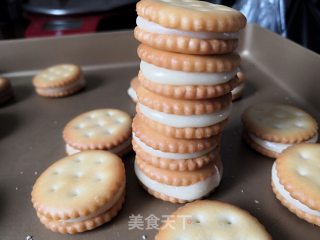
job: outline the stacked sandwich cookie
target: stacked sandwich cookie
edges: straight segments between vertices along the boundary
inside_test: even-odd
[[[232,98],[231,91],[238,82],[236,75],[240,64],[240,56],[233,52],[237,45],[238,31],[245,27],[246,19],[242,14],[230,8],[199,1],[181,1],[143,0],[137,3],[137,26],[135,30],[135,38],[143,43],[138,47],[138,55],[141,60],[138,76],[139,85],[136,89],[137,99],[137,114],[133,121],[133,147],[136,153],[135,168],[136,175],[145,189],[152,195],[163,200],[175,203],[182,203],[196,200],[208,195],[219,185],[222,174],[222,163],[220,157],[220,135],[224,128],[230,115]]]

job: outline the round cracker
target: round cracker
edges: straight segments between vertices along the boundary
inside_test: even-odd
[[[235,9],[202,1],[188,0],[143,0],[138,2],[136,9],[138,15],[148,20],[159,24],[165,27],[179,29],[189,31],[202,31],[225,32],[235,32],[240,30],[246,26],[246,20],[245,16]]]
[[[160,229],[155,238],[156,240],[175,239],[182,239],[186,240],[197,239],[227,239],[266,240],[271,240],[271,236],[268,234],[263,225],[260,224],[257,219],[245,211],[235,206],[225,203],[216,201],[204,200],[200,200],[184,205],[186,206],[181,207],[171,215]]]
[[[131,135],[131,126],[132,120],[129,114],[120,110],[116,109],[97,109],[82,114],[76,117],[69,122],[65,127],[63,131],[63,137],[66,143],[77,149],[81,150],[94,149],[100,149],[107,150],[117,146],[126,141]]]
[[[86,151],[66,157],[54,163],[43,172],[36,181],[31,194],[33,206],[39,214],[53,220],[65,220],[88,216],[96,212],[114,199],[117,194],[123,187],[125,183],[125,170],[121,159],[117,156],[109,152],[95,150],[97,151]]]
[[[277,172],[280,182],[293,198],[297,200],[312,209],[320,211],[320,193],[319,189],[320,185],[320,144],[298,144],[291,147],[286,150],[280,155],[276,161]]]
[[[300,143],[313,137],[317,132],[318,126],[314,118],[304,111],[296,107],[289,105],[270,103],[259,103],[261,104],[256,104],[246,109],[242,116],[242,121],[247,131],[252,134],[264,140],[282,143]]]
[[[55,65],[41,71],[33,78],[33,83],[35,87],[40,88],[49,88],[62,87],[72,83],[75,81],[77,81],[80,77],[82,73],[80,67],[74,64],[58,64],[60,65]]]

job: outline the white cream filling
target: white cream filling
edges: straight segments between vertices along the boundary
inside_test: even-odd
[[[220,111],[208,114],[194,115],[182,115],[170,114],[154,110],[138,102],[138,106],[142,114],[150,119],[165,125],[179,128],[196,127],[204,127],[216,124],[228,118],[230,114],[231,110],[231,105],[225,108]]]
[[[186,72],[173,70],[160,67],[148,63],[143,61],[141,61],[140,65],[140,69],[144,76],[150,81],[160,84],[174,85],[178,86],[189,85],[203,85],[207,86],[221,84],[225,83],[229,81],[234,78],[238,71],[238,67],[229,72],[216,73],[196,72]]]
[[[191,185],[185,186],[173,186],[157,182],[153,180],[144,174],[139,168],[135,162],[135,172],[139,180],[147,187],[159,193],[165,194],[165,195],[183,200],[192,201],[201,198],[209,193],[219,185],[221,178],[220,172],[215,165],[215,173],[211,176],[202,181],[196,183]]]
[[[185,31],[171,28],[167,28],[162,26],[158,24],[147,20],[139,16],[138,16],[136,20],[136,23],[138,27],[147,32],[160,34],[181,36],[200,39],[206,40],[213,39],[221,40],[234,39],[238,39],[240,33],[236,32],[224,32],[220,33],[214,32],[203,32]]]
[[[286,144],[273,142],[261,139],[249,133],[249,137],[257,144],[266,149],[277,153],[281,153],[282,151],[295,144]],[[316,143],[318,138],[318,134],[317,134],[312,137],[312,138],[308,140],[303,142],[304,143]]]
[[[245,84],[243,83],[237,86],[237,87],[232,90],[232,95],[235,95],[243,91]]]
[[[144,143],[133,133],[133,138],[138,145],[146,152],[152,155],[162,158],[170,159],[175,160],[180,160],[196,158],[203,156],[214,150],[216,146],[213,146],[207,149],[201,151],[190,153],[177,153],[163,152],[159,150],[154,149]]]
[[[122,195],[124,191],[125,187],[125,183],[124,183],[116,194],[114,198],[109,202],[102,207],[97,211],[87,216],[83,217],[75,218],[76,219],[61,220],[62,222],[71,223],[85,221],[93,218],[102,214],[112,208],[118,201]]]
[[[134,102],[137,102],[138,100],[136,92],[132,87],[129,87],[129,89],[127,91],[128,94]]]
[[[276,162],[275,162],[272,167],[272,180],[274,184],[275,187],[280,194],[289,204],[302,211],[308,214],[318,217],[320,217],[320,211],[314,210],[305,205],[299,201],[293,198],[290,194],[284,187],[280,182],[278,176],[276,166]]]
[[[59,93],[63,91],[67,91],[71,90],[76,87],[80,85],[81,86],[85,86],[86,82],[84,77],[82,74],[79,79],[79,80],[65,86],[60,87],[48,88],[38,88],[41,92],[51,94]]]
[[[128,148],[131,144],[131,136],[129,139],[117,146],[113,148],[109,149],[104,149],[105,151],[109,151],[115,154],[119,154],[120,153],[124,150]],[[85,150],[80,150],[71,146],[72,145],[66,144],[66,151],[68,155],[71,155]]]

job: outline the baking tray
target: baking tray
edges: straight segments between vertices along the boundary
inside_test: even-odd
[[[127,31],[67,37],[9,41],[0,41],[0,73],[12,81],[16,97],[14,101],[0,108],[0,238],[4,240],[9,239],[25,239],[27,235],[32,235],[34,240],[54,240],[75,239],[79,240],[142,239],[143,235],[152,240],[157,230],[137,229],[129,230],[130,216],[141,216],[145,218],[153,214],[162,220],[180,206],[155,199],[144,191],[139,185],[133,171],[134,152],[124,158],[127,174],[127,198],[123,209],[114,220],[92,231],[72,236],[50,232],[38,220],[30,200],[32,186],[38,176],[53,162],[65,156],[62,129],[69,120],[80,113],[98,108],[119,108],[133,115],[136,109],[126,93],[131,78],[137,74],[139,63],[136,53],[137,42],[133,38],[133,31]],[[315,240],[320,238],[320,229],[299,219],[280,204],[272,192],[270,184],[270,174],[273,160],[262,156],[250,149],[241,139],[242,130],[240,116],[244,109],[253,103],[264,102],[278,102],[295,104],[310,112],[316,119],[320,120],[320,109],[318,72],[320,65],[320,56],[255,25],[249,25],[241,35],[240,53],[243,59],[242,67],[247,79],[247,86],[242,99],[234,103],[233,111],[228,125],[223,134],[222,143],[222,157],[224,165],[224,174],[220,187],[208,198],[229,202],[247,210],[256,217],[267,229],[274,239]],[[50,65],[64,62],[72,62],[83,66],[88,83],[88,87],[80,93],[70,97],[58,99],[48,99],[37,96],[31,84],[32,77],[37,71]],[[144,221],[142,227],[146,228],[148,222]]]

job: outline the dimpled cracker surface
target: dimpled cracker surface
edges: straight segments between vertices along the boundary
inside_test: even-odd
[[[288,105],[268,103],[260,103],[252,106],[245,110],[242,116],[242,121],[248,132],[253,134],[262,139],[275,142],[286,143],[298,143],[311,138],[317,133],[317,123],[309,114],[296,107]]]
[[[69,122],[66,126],[63,132],[63,136],[65,141],[70,145],[77,148],[82,149],[108,149],[114,147],[123,142],[129,138],[131,134],[131,124],[132,120],[128,113],[115,109],[99,109],[88,112],[82,114],[78,116]]]
[[[235,206],[216,201],[202,200],[184,205],[172,214],[165,224],[161,227],[159,232],[154,239],[159,240],[168,240],[166,239],[175,240],[213,240],[217,239],[230,240],[240,239],[253,240],[268,240],[272,238],[270,236],[266,231],[264,227],[252,216],[247,212]]]
[[[276,161],[277,171],[280,182],[293,198],[298,200],[312,209],[320,211],[320,144],[300,144],[289,148],[283,153],[280,156]]]
[[[48,68],[40,72],[35,76],[33,80],[33,84],[37,87],[41,88],[42,87],[46,88],[55,87],[61,87],[71,83],[79,78],[81,74],[81,70],[80,69],[77,65],[71,64],[59,64],[61,65],[56,65]]]
[[[33,187],[32,194],[32,201],[34,207],[38,213],[51,219],[60,220],[72,219],[90,215],[95,212],[113,199],[118,192],[125,183],[125,171],[124,166],[120,158],[111,153],[103,151],[86,151],[70,156],[66,157],[56,162],[46,169],[36,181]]]
[[[239,12],[231,8],[202,1],[188,0],[143,0],[138,3],[136,8],[138,15],[148,20],[169,28],[175,28],[188,31],[203,31],[226,32],[233,32],[238,31],[246,26],[246,18]]]

